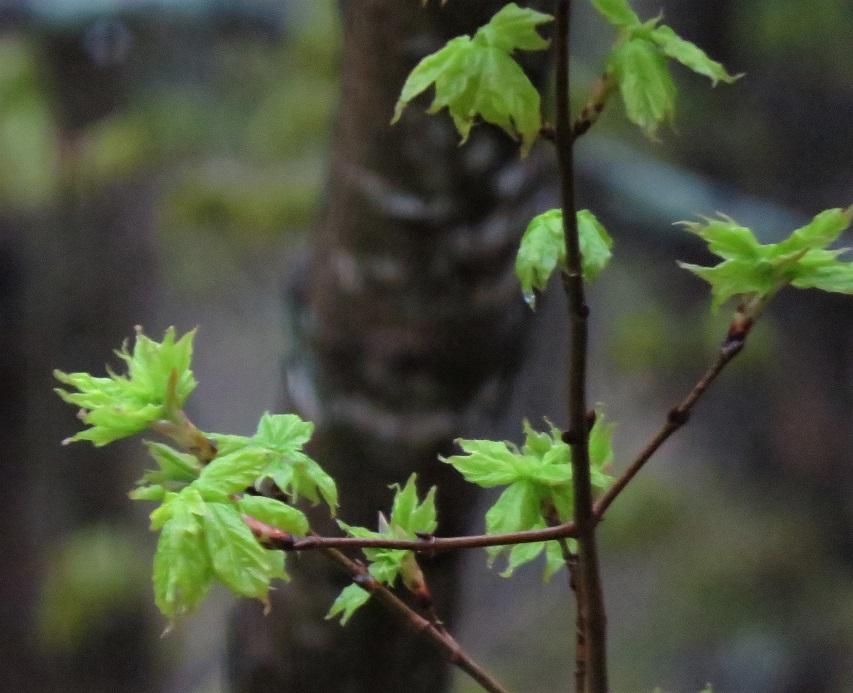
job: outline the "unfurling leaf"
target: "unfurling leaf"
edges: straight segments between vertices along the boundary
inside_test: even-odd
[[[261,496],[244,496],[238,502],[238,506],[243,513],[274,527],[293,534],[302,535],[307,533],[309,526],[307,518],[301,511],[278,500]]]
[[[341,617],[341,625],[346,625],[354,613],[369,600],[371,594],[356,584],[350,584],[342,590],[332,605],[326,617],[326,621],[340,615]]]
[[[676,90],[665,58],[655,44],[644,38],[629,38],[620,44],[613,50],[608,63],[608,72],[617,80],[629,120],[641,128],[649,137],[654,138],[661,122],[673,120]]]
[[[389,520],[380,512],[378,532],[363,527],[351,526],[339,521],[341,528],[351,536],[360,538],[415,539],[420,535],[433,533],[436,528],[435,487],[431,488],[422,502],[418,501],[416,486],[416,475],[412,473],[404,487],[394,484],[395,495]],[[366,548],[362,550],[370,563],[368,569],[371,576],[379,582],[391,588],[401,575],[405,587],[417,593],[423,589],[423,577],[413,552],[402,549],[376,549]],[[353,611],[367,601],[368,597],[355,592],[352,585],[344,590],[338,598],[329,613],[329,618],[339,613],[345,613],[342,623],[346,622]],[[345,606],[354,603],[351,611],[346,611]]]
[[[815,288],[832,292],[853,294],[853,263],[838,260],[845,250],[826,250],[825,246],[835,241],[850,224],[853,213],[853,207],[846,209],[831,209],[820,213],[807,225],[794,231],[787,239],[775,244],[760,244],[750,230],[725,217],[718,220],[705,219],[703,223],[683,223],[684,227],[707,242],[710,251],[725,260],[716,266],[708,267],[685,263],[678,263],[712,285],[712,310],[716,311],[723,303],[733,296],[750,295],[763,297],[768,296],[789,284],[798,288]]]
[[[651,31],[651,38],[669,58],[676,60],[689,69],[698,74],[708,77],[715,87],[720,81],[731,84],[744,75],[733,75],[728,72],[721,63],[714,61],[702,50],[691,42],[679,37],[671,27],[662,24]]]
[[[435,531],[437,524],[435,501],[436,487],[431,487],[423,502],[418,503],[416,484],[416,474],[412,473],[405,486],[401,488],[397,485],[392,486],[396,491],[390,518],[390,526],[393,531],[401,530],[404,536],[414,537],[418,534],[430,534]]]
[[[257,480],[268,477],[285,493],[291,496],[294,501],[304,497],[315,504],[323,500],[334,515],[338,501],[337,489],[334,480],[323,470],[321,466],[302,451],[303,445],[308,442],[313,432],[313,424],[304,421],[294,414],[274,415],[266,413],[260,419],[256,433],[252,437],[231,435],[209,434],[216,444],[220,455],[229,456],[238,452],[251,450],[266,456],[266,462],[255,478]]]
[[[191,482],[197,478],[202,468],[201,463],[191,454],[180,452],[164,444],[147,441],[145,443],[149,453],[159,467],[159,471],[149,471],[142,478],[141,483],[167,483],[171,482],[184,483]]]
[[[274,578],[286,578],[283,552],[266,550],[258,542],[248,527],[243,521],[236,507],[232,504],[218,503],[208,503],[206,512],[203,517],[205,543],[217,578],[236,594],[265,601],[269,588],[270,580]]]
[[[566,270],[566,252],[562,210],[553,209],[533,217],[523,235],[516,260],[515,271],[525,299],[531,307],[535,307],[535,291],[543,291],[555,269]],[[588,210],[580,210],[577,214],[577,221],[583,274],[586,281],[593,281],[608,263],[612,255],[612,239],[593,213]]]
[[[522,140],[522,154],[529,150],[538,134],[541,125],[540,98],[536,89],[511,55],[516,50],[543,50],[548,44],[536,31],[537,26],[551,21],[551,16],[509,3],[471,38],[466,35],[452,39],[443,48],[421,60],[407,78],[396,106],[392,123],[397,122],[408,104],[416,97],[434,85],[435,96],[428,113],[436,113],[446,106],[464,143],[478,117]]]
[[[78,391],[70,392],[60,388],[55,390],[65,402],[81,408],[79,416],[90,427],[69,438],[66,442],[88,440],[98,447],[141,432],[152,423],[167,416],[169,406],[181,407],[197,384],[190,369],[194,330],[177,339],[174,328],[168,328],[161,343],[151,340],[138,330],[132,353],[126,346],[115,353],[127,364],[128,374],[120,376],[108,370],[108,377],[94,377],[87,373],[65,373],[56,369],[54,376],[62,382]]]
[[[193,513],[189,504],[177,502],[172,509],[172,515],[162,526],[154,559],[153,580],[156,605],[165,616],[173,618],[190,613],[208,593],[213,579],[213,570],[204,539],[200,518]]]
[[[197,481],[192,484],[207,501],[226,501],[230,495],[242,492],[253,484],[261,476],[274,456],[270,451],[262,448],[246,447],[224,455],[219,455],[202,470]]]
[[[731,75],[722,64],[713,60],[696,45],[680,37],[671,27],[659,24],[660,16],[643,23],[630,6],[627,0],[592,0],[593,5],[612,24],[620,30],[619,38],[608,60],[607,72],[619,86],[629,120],[640,127],[653,140],[660,124],[673,119],[675,106],[676,88],[669,71],[667,59],[673,59],[695,72],[709,78],[714,86],[720,82],[732,83],[743,75]]]

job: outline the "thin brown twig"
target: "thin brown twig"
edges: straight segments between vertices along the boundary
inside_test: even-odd
[[[551,540],[576,536],[574,523],[570,522],[546,528],[501,534],[474,535],[454,537],[436,537],[431,535],[422,539],[392,539],[345,537],[329,537],[314,535],[299,537],[246,516],[245,520],[251,529],[261,538],[272,537],[280,550],[289,551],[321,550],[326,548],[345,549],[365,549],[376,548],[408,550],[423,554],[430,555],[453,550],[502,546]]]
[[[575,691],[582,691],[585,686],[587,653],[586,642],[586,626],[581,611],[576,609],[575,630],[576,645],[575,658]],[[558,540],[563,558],[567,568],[570,589],[576,593],[582,589],[579,573],[578,557],[570,551],[566,539]],[[583,601],[583,595],[576,596],[576,602]]]
[[[568,384],[568,412],[569,428],[565,436],[572,449],[572,482],[574,501],[574,519],[579,547],[579,588],[576,592],[578,610],[585,626],[586,681],[584,689],[589,693],[607,693],[606,620],[597,551],[589,457],[586,405],[586,381],[588,350],[588,308],[585,301],[580,243],[576,217],[573,150],[574,135],[570,115],[570,73],[569,69],[571,0],[557,0],[555,13],[556,33],[556,146],[559,168],[567,267],[562,276],[568,303],[568,316],[571,327]]]
[[[720,374],[726,366],[743,348],[749,332],[767,301],[766,299],[759,303],[755,302],[741,308],[732,323],[727,337],[720,348],[716,359],[684,399],[669,411],[666,421],[629,466],[607,490],[594,506],[595,519],[600,520],[612,503],[666,440],[688,422],[694,406]]]
[[[586,655],[585,626],[581,611],[575,608],[575,639],[576,643],[574,681],[576,691],[583,691],[586,673]],[[577,556],[570,551],[567,539],[563,538],[557,540],[567,572],[569,590],[576,595],[576,604],[583,599],[576,594],[581,587],[579,579]],[[551,505],[547,512],[546,517],[549,527],[555,527],[561,525],[555,508]]]
[[[392,592],[371,576],[365,566],[351,559],[337,549],[323,548],[322,553],[337,564],[352,577],[353,581],[368,592],[384,606],[398,615],[414,632],[422,634],[443,652],[449,661],[466,673],[489,693],[508,693],[506,689],[478,664],[471,657],[442,625],[434,623],[420,615]]]
[[[388,589],[371,576],[367,569],[361,564],[352,560],[336,549],[323,549],[321,553],[335,562],[350,575],[355,583],[369,592],[384,606],[398,615],[414,632],[422,634],[443,652],[449,661],[466,673],[490,693],[508,693],[506,689],[478,664],[469,655],[443,626],[438,626],[419,614]]]

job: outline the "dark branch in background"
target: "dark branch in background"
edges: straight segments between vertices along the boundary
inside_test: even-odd
[[[606,622],[595,535],[596,520],[594,515],[590,472],[586,407],[586,383],[589,310],[585,302],[580,245],[576,218],[573,151],[574,136],[570,113],[570,87],[569,60],[571,0],[557,0],[555,16],[556,28],[556,145],[560,175],[560,186],[566,249],[567,269],[562,276],[567,297],[571,330],[570,341],[568,430],[564,436],[572,451],[572,471],[574,502],[574,519],[579,547],[579,590],[575,591],[578,611],[585,627],[586,661],[586,690],[590,693],[605,693],[607,688],[606,645]]]

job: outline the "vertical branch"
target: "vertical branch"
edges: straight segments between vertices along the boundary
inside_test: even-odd
[[[570,115],[569,40],[571,0],[556,0],[556,145],[559,163],[561,196],[567,258],[567,268],[563,275],[563,283],[567,296],[571,329],[570,350],[568,417],[569,427],[565,437],[572,450],[574,501],[574,519],[578,532],[580,589],[576,591],[579,616],[585,625],[586,659],[586,692],[604,693],[607,689],[606,654],[606,624],[595,537],[595,519],[593,513],[586,414],[586,382],[588,333],[587,320],[589,311],[585,302],[579,238],[576,217],[573,162],[573,129]]]
[[[575,619],[575,670],[574,675],[576,691],[583,691],[585,687],[586,667],[586,628],[581,610],[576,608]],[[557,540],[566,567],[570,592],[574,594],[576,603],[579,604],[584,601],[580,591],[581,587],[577,554],[572,553],[566,538],[561,538]],[[555,508],[550,507],[546,516],[549,527],[555,527],[561,524]]]

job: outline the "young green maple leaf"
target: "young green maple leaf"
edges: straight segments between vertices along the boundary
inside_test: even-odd
[[[80,407],[79,418],[90,427],[63,441],[67,443],[82,440],[88,440],[99,447],[119,439],[141,432],[152,423],[168,416],[170,407],[180,408],[197,384],[190,368],[194,330],[177,339],[174,328],[169,328],[160,343],[146,337],[138,327],[133,350],[128,352],[127,343],[115,354],[127,364],[127,375],[118,375],[108,369],[108,377],[96,377],[83,372],[69,374],[55,369],[54,377],[78,391],[70,392],[59,387],[55,390],[65,402]]]
[[[608,72],[618,83],[628,118],[633,123],[641,128],[650,138],[654,138],[659,124],[665,121],[671,121],[674,115],[675,99],[677,91],[666,60],[654,43],[644,38],[631,38],[616,46],[610,56],[608,62]]]
[[[156,605],[163,614],[171,619],[190,613],[203,599],[211,587],[214,573],[209,554],[205,545],[201,517],[204,512],[204,503],[192,494],[171,494],[171,498],[152,514],[152,528],[161,530],[154,559],[153,578]]]
[[[594,6],[605,19],[620,31],[619,39],[608,60],[607,72],[618,84],[629,120],[640,127],[651,138],[655,138],[660,123],[673,119],[677,91],[669,70],[667,59],[674,60],[696,73],[708,77],[714,87],[720,82],[732,83],[743,75],[731,75],[722,64],[713,60],[696,45],[680,37],[671,27],[659,24],[661,16],[643,23],[626,0],[591,0]]]
[[[552,426],[548,432],[537,432],[524,422],[525,442],[521,449],[511,443],[482,440],[457,440],[465,454],[440,459],[456,468],[469,482],[485,487],[507,486],[486,514],[486,530],[490,535],[545,528],[554,518],[562,523],[571,519],[573,504],[571,449],[562,439],[561,431]],[[518,567],[533,560],[545,549],[546,555],[546,579],[564,565],[560,542],[550,541],[487,548],[490,566],[500,554],[507,554],[507,564],[502,576],[509,576]],[[589,448],[591,479],[594,490],[601,491],[610,483],[610,477],[605,470],[613,455],[611,442],[613,426],[605,421],[603,415],[599,414],[589,436]]]
[[[264,452],[267,456],[267,462],[257,477],[256,482],[268,477],[285,493],[296,499],[303,497],[315,504],[323,500],[334,515],[338,501],[337,489],[334,481],[319,464],[303,452],[302,448],[310,439],[314,427],[312,423],[304,421],[294,414],[274,415],[267,412],[261,417],[255,434],[251,437],[232,435],[208,434],[216,443],[220,455],[250,448]]]
[[[287,579],[283,552],[265,550],[242,519],[247,513],[265,522],[272,520],[284,530],[305,532],[308,523],[302,513],[275,500],[258,498],[208,502],[192,483],[179,493],[167,492],[161,505],[151,513],[151,529],[161,531],[154,562],[153,578],[156,602],[162,613],[171,618],[190,613],[206,595],[214,579],[219,580],[234,593],[266,602],[271,580],[276,578]]]
[[[523,234],[516,260],[515,270],[525,301],[535,309],[535,291],[544,291],[551,276],[556,269],[566,270],[566,250],[562,210],[552,209],[534,217]],[[587,281],[592,282],[609,262],[612,256],[613,239],[591,211],[581,210],[576,213],[581,254],[582,273]]]
[[[280,551],[269,551],[262,547],[242,518],[237,506],[230,503],[206,503],[207,510],[203,516],[204,536],[206,545],[216,577],[234,593],[266,602],[271,580],[275,578],[288,579],[284,568],[284,553]]]
[[[788,284],[798,288],[815,288],[831,292],[853,294],[853,262],[844,262],[838,259],[847,249],[828,250],[824,247],[833,243],[850,224],[853,217],[853,206],[846,209],[837,208],[823,211],[808,224],[793,231],[787,239],[775,244],[760,244],[750,229],[740,226],[731,218],[706,219],[701,223],[681,222],[686,229],[706,241],[711,252],[724,260],[719,265],[708,267],[680,262],[680,266],[692,272],[712,285],[712,310],[716,310],[731,297],[745,295],[768,297]]]
[[[368,602],[371,593],[354,583],[344,588],[335,600],[325,618],[327,620],[340,616],[340,621],[341,625],[345,626],[356,611]]]
[[[395,494],[389,519],[380,513],[378,532],[339,521],[341,528],[351,536],[360,538],[415,539],[420,535],[432,534],[437,526],[435,499],[436,488],[432,486],[422,502],[418,500],[416,485],[416,474],[412,474],[404,486],[392,485]],[[370,563],[368,570],[371,577],[392,588],[398,577],[402,578],[404,585],[415,593],[423,583],[423,577],[413,552],[406,549],[366,548],[362,550]],[[344,626],[354,612],[369,600],[369,593],[356,585],[350,585],[341,592],[331,608],[326,618],[342,615],[341,622]]]
[[[407,78],[396,106],[392,124],[398,121],[406,107],[414,98],[434,85],[435,96],[428,113],[436,113],[446,106],[464,143],[478,117],[501,128],[511,136],[521,138],[523,155],[529,151],[541,128],[540,98],[538,92],[511,54],[516,50],[536,51],[545,49],[549,43],[536,32],[536,27],[552,20],[552,16],[509,3],[471,37],[464,35],[450,40],[443,48],[421,60]]]
[[[197,478],[202,470],[202,466],[195,456],[178,451],[165,444],[148,441],[144,441],[150,455],[158,465],[158,470],[148,470],[137,483],[137,487],[129,493],[129,497],[135,500],[143,500],[162,501],[168,491],[178,491],[185,487]]]

